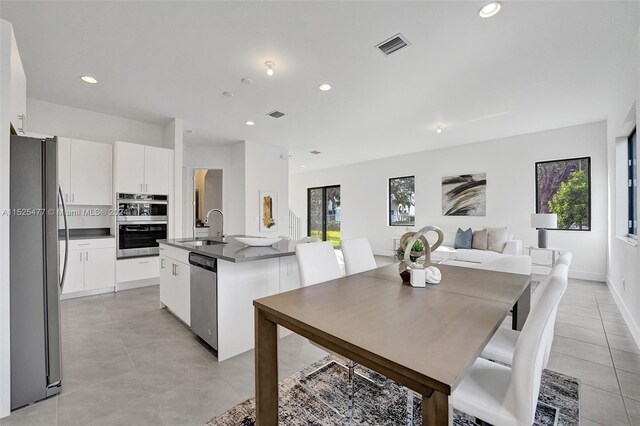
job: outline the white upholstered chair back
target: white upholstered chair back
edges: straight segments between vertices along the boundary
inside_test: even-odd
[[[572,259],[572,253],[570,252],[566,252],[560,256],[556,262],[556,264],[565,264],[569,266],[571,265]]]
[[[510,404],[515,408],[514,413],[518,419],[519,424],[533,424],[539,392],[545,354],[551,342],[546,338],[545,333],[552,316],[567,286],[567,281],[560,276],[550,276],[548,283],[544,288],[536,308],[531,311],[517,341],[513,358],[510,387],[508,396]]]
[[[531,257],[524,255],[517,255],[515,256],[504,256],[498,259],[475,266],[474,267],[478,269],[490,270],[494,271],[527,275],[531,275],[532,264]]]
[[[572,258],[572,252],[567,252],[561,256],[552,269],[548,277],[559,277],[568,283],[568,274]],[[543,368],[547,367],[555,332],[555,324],[558,306],[556,304],[556,308],[552,312],[550,321],[545,333],[545,337],[549,343],[544,357]],[[565,289],[562,294],[563,296],[567,286],[565,286]]]
[[[346,275],[350,275],[378,268],[371,248],[371,247],[367,238],[355,238],[357,239],[343,240],[341,242],[341,247],[344,258]]]
[[[301,286],[307,286],[335,279],[340,278],[342,275],[333,246],[328,242],[316,242],[318,243],[298,244],[295,249],[297,261],[299,269]]]

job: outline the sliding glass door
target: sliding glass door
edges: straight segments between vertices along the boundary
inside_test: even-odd
[[[307,212],[308,216],[307,221],[308,236],[317,237],[324,241],[330,241],[334,246],[339,247],[340,243],[340,228],[341,214],[340,185],[332,186],[312,188],[308,188]]]

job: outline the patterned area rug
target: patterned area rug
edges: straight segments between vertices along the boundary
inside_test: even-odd
[[[279,411],[279,424],[289,426],[316,425],[348,425],[347,420],[329,407],[326,402],[343,414],[347,411],[347,370],[336,363],[329,363],[332,357],[327,357],[308,368],[280,382],[279,387],[280,402]],[[407,389],[368,369],[358,367],[358,372],[372,381],[356,376],[356,392],[355,403],[356,407],[352,424],[377,426],[388,425],[421,425],[421,397],[415,392],[411,402]],[[551,426],[556,425],[579,426],[579,380],[547,370],[543,374],[535,422],[535,426]],[[210,420],[206,426],[255,426],[255,399],[251,398]],[[454,426],[476,426],[475,419],[454,409]]]

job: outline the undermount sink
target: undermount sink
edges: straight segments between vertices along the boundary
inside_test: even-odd
[[[195,246],[217,245],[222,245],[227,244],[226,242],[216,241],[218,240],[202,239],[193,239],[191,240],[182,240],[178,241],[179,243],[184,244]]]

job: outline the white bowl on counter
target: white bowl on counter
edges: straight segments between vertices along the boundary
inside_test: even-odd
[[[259,247],[270,246],[279,242],[282,239],[278,237],[234,237],[236,241],[249,246]]]

